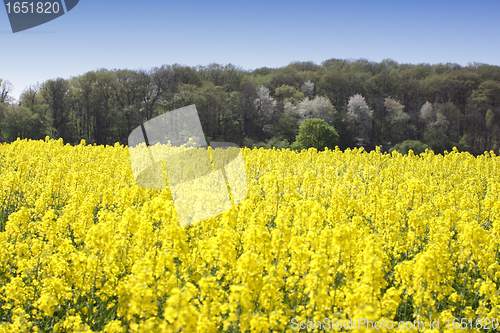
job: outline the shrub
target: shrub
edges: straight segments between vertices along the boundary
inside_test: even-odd
[[[304,148],[308,148],[313,147],[320,151],[324,150],[326,147],[330,149],[334,149],[337,144],[339,140],[339,136],[335,129],[331,126],[327,124],[324,120],[315,118],[306,119],[299,129],[299,134],[297,138],[298,143]]]
[[[417,140],[407,140],[403,142],[395,145],[394,147],[389,150],[389,153],[391,153],[395,150],[404,155],[408,153],[410,149],[413,150],[413,151],[415,155],[419,155],[421,153],[425,152],[426,149],[429,149],[429,146]]]
[[[297,141],[293,142],[290,146],[290,148],[291,150],[300,151],[303,149],[302,145]]]
[[[290,145],[287,139],[282,139],[278,137],[273,137],[272,139],[268,140],[266,144],[266,148],[271,149],[274,147],[277,149],[284,149],[289,148]]]

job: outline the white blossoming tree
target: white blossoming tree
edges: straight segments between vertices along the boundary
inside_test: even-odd
[[[390,126],[391,137],[395,138],[397,142],[403,141],[404,136],[407,129],[407,125],[410,118],[408,114],[403,111],[405,106],[398,101],[390,97],[385,99],[384,105],[388,113],[387,118],[389,120],[391,127]]]
[[[269,89],[262,85],[257,91],[257,97],[254,101],[255,106],[259,117],[264,127],[265,131],[270,131],[273,118],[276,111],[276,102],[270,94]]]
[[[325,97],[321,96],[317,96],[311,100],[308,98],[299,103],[297,111],[300,116],[300,124],[302,124],[305,119],[309,119],[314,118],[322,119],[328,123],[330,123],[333,117],[335,111],[333,106],[329,100]]]
[[[427,101],[421,108],[420,111],[420,117],[426,124],[431,122],[435,119],[436,113],[435,115],[435,111],[431,103]]]
[[[442,152],[449,147],[449,139],[446,134],[446,131],[449,125],[449,122],[437,103],[432,104],[427,101],[421,108],[420,113],[420,117],[424,122],[426,129],[424,133],[424,139],[425,143],[429,145],[435,152]]]
[[[314,83],[309,80],[308,80],[301,85],[300,90],[304,95],[305,96],[311,98],[313,94],[314,90]]]
[[[425,124],[428,129],[433,128],[443,129],[447,129],[449,124],[448,120],[439,107],[437,103],[432,104],[427,101],[421,108],[420,112],[420,116],[421,120],[423,120]]]
[[[367,104],[364,97],[359,94],[350,97],[349,99],[346,117],[347,121],[355,127],[357,136],[362,138],[366,142],[370,142],[369,134],[371,130],[372,126],[373,115],[373,111]]]

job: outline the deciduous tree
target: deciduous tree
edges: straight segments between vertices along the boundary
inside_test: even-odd
[[[357,135],[361,137],[365,142],[370,142],[370,132],[372,128],[373,111],[367,104],[364,97],[360,94],[356,94],[349,99],[346,117],[348,122],[354,125],[356,130]]]
[[[388,122],[390,123],[390,132],[392,135],[394,141],[399,142],[403,141],[406,133],[406,129],[410,118],[409,115],[404,112],[404,106],[398,101],[390,97],[385,99],[384,103],[387,113]]]
[[[301,85],[300,90],[304,95],[305,96],[309,98],[312,98],[314,91],[314,83],[309,80],[308,80]]]
[[[313,118],[317,118],[322,119],[328,123],[330,123],[333,117],[335,111],[333,106],[327,98],[322,96],[317,96],[311,100],[308,97],[298,104],[297,111],[301,119],[301,123],[306,119]]]
[[[13,87],[9,80],[2,81],[4,80],[0,79],[0,104],[5,105],[10,105],[13,101],[11,94]]]
[[[311,147],[315,148],[320,151],[324,150],[326,147],[330,149],[334,149],[337,144],[339,140],[339,136],[333,127],[329,125],[322,119],[314,119],[306,119],[300,127],[299,135],[297,137],[297,141],[301,146],[301,147],[306,149]]]
[[[257,98],[253,101],[256,108],[258,116],[261,122],[263,128],[268,128],[274,119],[275,114],[276,110],[276,102],[270,94],[270,90],[265,86],[261,86],[257,91]]]

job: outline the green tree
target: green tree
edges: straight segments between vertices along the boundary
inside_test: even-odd
[[[146,120],[149,120],[167,111],[167,102],[173,100],[178,87],[178,82],[179,78],[175,76],[175,68],[165,65],[159,68],[155,67],[148,71],[144,70],[139,70],[138,72],[141,89],[141,97],[142,101],[140,109],[141,115],[145,116]]]
[[[14,105],[7,107],[2,124],[2,133],[5,141],[10,142],[14,141],[18,138],[23,139],[28,139],[39,140],[44,138],[48,134],[48,125],[45,120],[38,113],[34,113],[29,109],[25,107]]]
[[[22,92],[20,96],[19,102],[19,106],[21,106],[29,109],[33,115],[37,114],[40,120],[43,124],[43,132],[50,136],[54,136],[54,129],[52,126],[53,123],[51,111],[49,106],[46,102],[41,93],[41,87],[40,83],[35,85],[31,85]]]
[[[228,99],[227,94],[221,86],[214,86],[213,82],[206,81],[202,87],[196,90],[194,100],[205,135],[214,140],[215,141],[223,141],[227,129],[236,118],[230,112],[230,110],[227,106]]]
[[[182,66],[178,64],[174,64],[172,67],[174,68],[175,75],[178,79],[178,82],[184,84],[191,84],[200,87],[203,83],[198,72],[197,71],[195,67]]]
[[[500,82],[495,81],[491,80],[488,80],[481,83],[478,88],[474,91],[472,96],[475,106],[479,108],[480,106],[493,107],[500,106]]]
[[[97,80],[93,89],[93,100],[96,112],[94,114],[95,123],[94,124],[94,137],[98,145],[103,145],[111,143],[117,139],[114,135],[112,129],[112,123],[116,122],[116,117],[113,98],[116,82],[116,78],[113,72],[106,70],[101,70],[95,73]]]
[[[424,138],[425,142],[434,152],[438,153],[442,153],[446,150],[450,148],[450,143],[448,138],[442,128],[434,127],[429,127],[424,134]]]
[[[295,68],[291,67],[286,67],[273,71],[269,76],[269,87],[271,95],[275,96],[275,90],[279,87],[285,85],[293,87],[298,89],[303,82],[301,76]]]
[[[492,128],[495,122],[495,116],[494,112],[490,109],[488,109],[485,116],[486,125],[487,131],[485,131],[485,143],[487,148],[490,149],[496,149],[496,144],[495,147],[492,147],[491,143],[497,140],[492,134],[497,131],[492,131]]]
[[[11,95],[10,94],[13,88],[11,83],[9,81],[0,79],[0,104],[6,106],[12,103],[13,100]]]
[[[334,149],[337,144],[339,140],[339,136],[333,127],[327,124],[324,120],[320,119],[313,118],[311,119],[306,119],[300,127],[299,131],[299,135],[297,137],[297,142],[304,148],[308,148],[312,147],[317,149],[318,151],[322,151],[326,147],[330,149]]]
[[[1,104],[0,105],[0,142],[6,141],[5,140],[4,135],[3,131],[4,131],[3,127],[5,116],[6,118],[6,111],[7,107],[5,105]]]
[[[486,119],[486,125],[488,129],[493,125],[494,121],[494,114],[491,109],[488,109],[485,117]]]
[[[244,77],[240,84],[240,91],[232,92],[230,98],[229,104],[232,109],[232,113],[238,116],[238,123],[240,127],[239,131],[236,132],[241,135],[240,139],[225,138],[226,141],[235,142],[242,142],[246,136],[253,136],[257,128],[256,122],[257,114],[254,102],[257,96],[257,91],[248,77]]]
[[[46,104],[49,106],[52,122],[52,126],[56,132],[56,136],[63,139],[66,142],[71,142],[72,136],[75,132],[71,130],[72,125],[70,115],[71,110],[70,105],[70,86],[69,81],[62,78],[58,78],[56,79],[47,81],[42,85],[41,92]]]
[[[448,134],[449,138],[458,143],[460,139],[460,132],[462,121],[463,116],[458,108],[451,102],[447,102],[439,105],[439,109],[446,119],[449,125],[448,128]]]
[[[389,130],[396,142],[402,141],[402,139],[405,135],[407,125],[409,118],[408,114],[404,112],[405,106],[398,101],[390,97],[385,99],[384,105],[387,111],[387,119],[390,125]]]
[[[95,119],[94,114],[96,113],[94,99],[94,88],[97,83],[97,76],[94,71],[90,71],[80,76],[75,78],[71,82],[73,88],[75,92],[74,116],[76,133],[79,139],[84,139],[91,144],[96,142],[94,136],[94,127]]]
[[[321,76],[318,86],[318,93],[327,97],[332,103],[337,110],[341,110],[347,103],[349,96],[349,91],[346,78],[344,73],[331,70]]]
[[[429,146],[417,140],[407,140],[403,142],[396,145],[388,151],[391,153],[394,151],[397,151],[403,155],[408,154],[409,150],[413,150],[414,154],[418,155],[422,153],[427,149],[429,149]]]
[[[140,78],[136,71],[128,70],[118,70],[114,72],[116,82],[112,85],[113,93],[112,103],[116,109],[114,113],[116,114],[115,119],[113,123],[118,142],[126,143],[129,135],[133,129],[140,125],[142,122],[141,116],[139,112],[141,103],[141,95]]]
[[[304,118],[322,118],[335,128],[340,137],[338,145],[342,150],[364,142],[365,146],[395,143],[408,139],[427,141],[437,150],[457,146],[466,147],[474,155],[500,146],[500,67],[474,63],[464,67],[451,63],[434,65],[422,64],[400,64],[388,58],[378,63],[363,59],[353,60],[329,59],[318,65],[311,62],[294,62],[285,67],[256,69],[249,72],[233,65],[211,64],[207,66],[188,67],[177,64],[153,68],[149,70],[96,70],[67,80],[59,79],[46,81],[41,87],[31,86],[22,93],[19,105],[28,109],[44,121],[48,118],[53,138],[63,137],[66,142],[78,142],[83,139],[90,143],[111,144],[117,141],[125,143],[130,132],[140,124],[162,113],[196,103],[204,130],[213,139],[242,143],[245,137],[264,144],[273,138],[286,139],[295,147],[300,121]],[[0,80],[0,104],[5,111],[14,102],[11,83]],[[330,100],[335,112],[318,113],[312,108],[317,96],[323,96]],[[389,95],[400,104],[386,101]],[[1,110],[0,118],[7,115]]]
[[[302,101],[305,97],[303,93],[294,87],[286,85],[282,85],[275,90],[275,95],[276,100],[280,103],[284,102],[286,100],[290,101],[291,103],[295,105]]]
[[[273,147],[277,149],[285,149],[290,147],[290,145],[287,139],[282,139],[278,137],[274,137],[270,139],[264,144],[260,143],[255,145],[259,148],[261,146],[266,149],[272,149]]]
[[[472,94],[474,90],[478,88],[481,82],[481,79],[479,75],[467,69],[462,69],[460,70],[454,71],[450,74],[448,76],[452,83],[450,86],[454,88],[452,92],[452,100],[457,107],[463,112],[466,113],[466,108],[468,101]]]

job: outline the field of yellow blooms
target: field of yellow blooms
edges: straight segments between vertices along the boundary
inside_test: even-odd
[[[493,332],[500,318],[500,201],[500,159],[492,152],[476,157],[455,150],[442,156],[427,152],[417,156],[355,150],[318,152],[313,149],[297,152],[286,150],[242,149],[248,180],[248,197],[225,214],[184,227],[180,226],[169,190],[146,190],[135,185],[127,146],[64,145],[61,139],[41,141],[20,140],[0,147],[0,332],[318,332],[337,325],[332,331],[350,331],[345,324],[358,321],[384,322],[384,327],[358,326],[356,332],[426,331],[415,328],[398,329],[397,322],[424,321],[428,330],[430,318],[440,324],[438,331]]]

